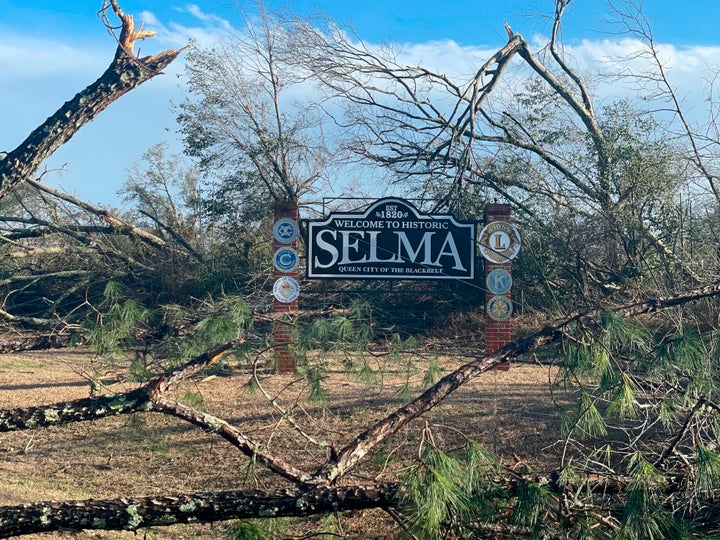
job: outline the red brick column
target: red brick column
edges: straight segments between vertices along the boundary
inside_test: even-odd
[[[297,358],[292,348],[294,324],[296,318],[293,314],[297,312],[299,307],[298,299],[288,303],[281,302],[274,298],[274,310],[275,318],[273,324],[273,337],[275,364],[275,371],[279,373],[291,373],[295,371],[297,366]],[[291,218],[297,222],[299,218],[299,209],[296,201],[279,201],[274,206],[274,217],[275,221],[282,218]],[[276,279],[283,276],[291,277],[297,280],[300,271],[284,272],[274,269],[274,275]],[[273,252],[282,247],[290,247],[297,249],[298,243],[297,239],[288,244],[282,244],[273,238]]]
[[[501,321],[493,320],[488,314],[489,304],[497,295],[493,294],[486,285],[485,345],[487,353],[492,353],[498,350],[510,342],[512,338],[513,324],[512,317]],[[511,207],[507,204],[487,204],[485,210],[485,222],[486,226],[491,223],[497,221],[512,223]],[[494,269],[502,269],[511,274],[512,265],[511,261],[491,261],[485,258],[484,262],[485,274],[485,280]],[[509,363],[499,365],[498,369],[509,370]],[[509,300],[511,299],[511,290],[502,295]]]

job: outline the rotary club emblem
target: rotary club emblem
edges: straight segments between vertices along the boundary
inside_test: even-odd
[[[501,322],[507,320],[511,317],[513,310],[513,306],[511,300],[504,296],[494,296],[486,303],[486,314],[492,321]]]

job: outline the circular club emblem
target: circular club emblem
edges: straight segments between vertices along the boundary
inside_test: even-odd
[[[299,284],[294,278],[287,276],[283,276],[275,281],[273,288],[274,297],[278,302],[285,303],[290,303],[297,299],[299,295]]]
[[[520,250],[521,246],[521,237],[516,227],[510,223],[502,221],[496,221],[488,224],[483,228],[480,234],[480,250],[483,256],[489,261],[500,264],[509,262],[516,257]]]
[[[496,268],[489,273],[486,278],[486,284],[488,291],[494,295],[503,295],[510,291],[512,284],[512,278],[510,273],[504,269]]]
[[[513,306],[511,300],[504,296],[494,296],[486,303],[486,313],[488,317],[494,321],[502,322],[508,319],[512,316]]]
[[[288,244],[294,241],[298,235],[298,225],[296,221],[290,218],[280,218],[274,223],[273,230],[273,236],[276,241],[282,244]]]
[[[275,251],[273,258],[274,267],[279,271],[287,273],[295,270],[298,266],[298,255],[295,249],[288,247],[283,247]]]

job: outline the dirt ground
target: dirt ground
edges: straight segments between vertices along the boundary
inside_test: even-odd
[[[218,437],[172,418],[150,412],[34,431],[0,433],[0,506],[34,501],[139,496],[258,487],[271,488],[284,485],[266,471],[253,468],[248,459]],[[391,437],[357,469],[351,481],[395,480],[402,467],[417,454],[421,433],[427,422],[436,444],[448,450],[460,447],[468,436],[498,454],[504,462],[541,471],[556,465],[560,451],[557,400],[567,398],[549,384],[555,375],[548,367],[515,363],[509,371],[490,371],[464,386],[428,415]],[[292,413],[308,436],[326,441],[339,448],[365,428],[408,401],[397,393],[407,380],[400,368],[378,368],[371,383],[362,383],[341,364],[331,368],[321,386],[327,394],[326,402],[309,401],[307,384],[292,375],[267,374],[261,378],[264,391]],[[181,400],[191,401],[238,426],[250,437],[260,441],[296,466],[313,472],[326,457],[323,451],[298,435],[258,390],[248,388],[249,371],[222,371],[195,381],[178,391]],[[50,404],[89,396],[88,372],[98,372],[90,354],[77,349],[0,355],[0,409]],[[352,538],[395,538],[399,529],[382,510],[339,516],[338,532]],[[200,539],[227,538],[228,523],[209,525],[177,526],[153,529],[154,537],[165,539]],[[323,518],[287,521],[277,537],[294,537],[317,530]],[[123,369],[108,369],[102,374],[110,390],[130,389],[134,384],[122,382]],[[71,535],[75,538],[139,538],[144,534],[88,531]],[[421,360],[416,374],[409,381],[415,395],[423,377]],[[443,358],[444,374],[468,360]],[[23,538],[67,538],[66,533],[28,536]]]

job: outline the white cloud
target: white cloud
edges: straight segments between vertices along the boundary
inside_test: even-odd
[[[182,8],[175,9],[183,17],[190,15],[195,24],[184,24],[174,21],[170,21],[165,24],[161,21],[151,12],[145,11],[140,14],[140,18],[147,26],[157,32],[157,39],[163,46],[175,48],[182,47],[193,41],[202,46],[209,46],[234,31],[232,25],[225,19],[213,14],[208,14],[202,11],[199,6],[192,4]]]
[[[409,65],[422,66],[437,72],[462,79],[472,77],[479,66],[480,66],[497,51],[497,48],[474,46],[462,46],[452,40],[442,40],[423,43],[403,45],[399,60]]]
[[[10,150],[60,105],[100,75],[112,59],[116,45],[110,36],[101,35],[93,45],[26,36],[18,32],[1,32],[0,37],[0,87],[4,90],[0,104],[0,149]],[[183,70],[183,55],[167,69],[166,74],[155,79],[114,104],[67,146],[59,150],[54,163],[70,162],[71,172],[62,179],[69,187],[92,200],[102,199],[101,191],[112,195],[119,189],[127,169],[151,144],[173,138],[173,115],[168,104],[183,99],[176,76]],[[606,76],[625,68],[640,73],[649,67],[648,62],[637,55],[643,50],[638,40],[626,39],[584,40],[565,47],[569,60],[580,72],[594,78],[594,92],[601,102],[620,97],[636,97],[638,85],[629,81],[621,82]],[[142,54],[151,54],[165,48],[181,48],[193,40],[202,46],[209,46],[235,30],[226,19],[204,12],[196,4],[177,9],[177,19],[163,22],[152,12],[146,10],[135,17],[149,29],[158,31],[158,36],[141,44]],[[659,50],[668,70],[668,76],[687,106],[701,112],[707,110],[707,87],[720,67],[720,47],[681,47],[662,43]],[[462,46],[451,40],[398,44],[400,61],[409,65],[420,65],[449,77],[461,84],[503,45]],[[523,83],[519,59],[506,74],[505,83],[508,91]],[[298,101],[314,91],[310,84],[296,87],[293,98]],[[534,36],[530,43],[537,51],[547,40],[541,36]],[[116,146],[128,140],[132,139],[132,146]]]

